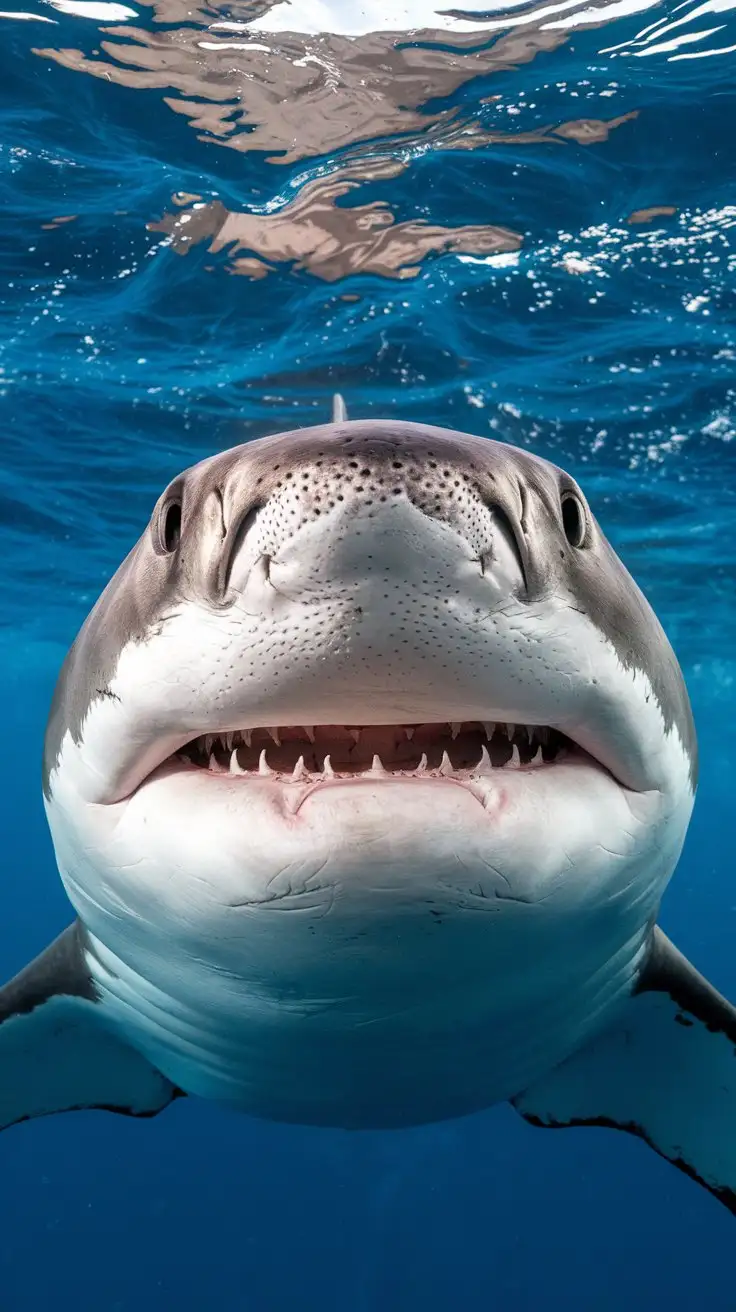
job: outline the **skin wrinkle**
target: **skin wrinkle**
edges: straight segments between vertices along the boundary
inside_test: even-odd
[[[311,881],[319,878],[319,876],[329,863],[329,858],[325,858],[313,873],[309,875],[304,883],[304,887],[302,891],[306,893],[313,891],[310,885]],[[270,891],[274,883],[284,875],[285,871],[281,871],[269,878],[266,886]],[[293,885],[289,876],[289,894],[293,896]],[[321,887],[327,892],[329,885],[322,886],[317,885],[314,891],[319,891]]]
[[[491,873],[495,875],[504,882],[508,890],[509,894],[511,894],[511,885],[507,876],[489,861],[482,857],[482,863]],[[465,869],[468,869],[464,862]]]
[[[330,858],[326,857],[312,874],[308,875],[308,881],[303,888],[295,891],[290,881],[288,890],[282,890],[271,894],[268,898],[258,899],[257,898],[240,900],[236,902],[229,902],[225,905],[234,907],[257,906],[262,904],[270,905],[283,899],[301,897],[306,897],[314,893],[323,892],[329,895],[324,914],[327,914],[334,901],[336,889],[336,881],[324,884],[318,884],[314,885],[311,881],[315,880],[330,863]],[[270,877],[265,886],[270,891],[276,881],[282,877],[284,873],[284,868]],[[303,908],[293,908],[298,911]]]

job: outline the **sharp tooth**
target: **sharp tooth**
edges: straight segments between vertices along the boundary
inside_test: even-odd
[[[230,759],[230,774],[237,774],[241,775],[247,773],[240,765],[237,756],[237,749],[232,751]]]
[[[446,750],[443,754],[441,763],[439,767],[439,773],[443,775],[449,775],[455,772]]]
[[[266,749],[264,749],[260,752],[258,771],[260,776],[271,776],[275,773],[268,765],[266,757]]]
[[[250,748],[251,743],[252,732],[250,728],[242,730],[242,735],[244,739],[246,746]]]
[[[483,745],[481,751],[481,756],[480,760],[475,768],[475,773],[490,773],[492,769],[491,761],[485,745]]]
[[[488,740],[492,738],[496,730],[496,726],[495,722],[483,722],[484,731]]]
[[[308,778],[308,773],[306,769],[303,756],[300,756],[294,768],[291,779],[297,782]]]
[[[334,778],[335,774],[331,762],[330,756],[329,754],[325,756],[323,766],[323,773],[328,778]]]
[[[310,743],[314,744],[315,740],[314,728],[310,726],[304,726],[304,731]]]
[[[461,728],[461,723],[457,722],[452,722],[450,725],[452,739],[455,740],[460,732]]]
[[[209,757],[209,762],[208,767],[211,771],[218,772],[220,771],[220,767],[213,753]]]
[[[378,754],[374,754],[371,769],[369,773],[376,775],[385,776],[387,773]]]
[[[512,750],[512,754],[510,759],[507,763],[508,766],[512,768],[519,768],[521,764],[518,746],[514,743]]]
[[[406,727],[405,730],[406,738],[410,741],[413,739],[415,731],[414,727]]]
[[[206,734],[204,737],[204,749],[206,754],[210,755],[216,736],[211,734]]]
[[[230,731],[226,733],[225,738],[226,746],[228,751],[232,751],[235,736],[235,732]]]
[[[267,731],[271,737],[273,741],[276,746],[281,746],[281,741],[279,735],[278,728],[274,727],[269,727]]]
[[[426,753],[423,753],[420,760],[416,773],[426,773],[428,766],[428,761]]]
[[[543,764],[543,756],[541,743],[537,749],[536,753],[529,763],[532,765],[539,765]]]
[[[359,742],[360,738],[360,729],[351,728],[348,731],[356,746]]]

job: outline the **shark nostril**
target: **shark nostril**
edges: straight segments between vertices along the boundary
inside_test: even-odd
[[[240,521],[232,535],[227,534],[223,543],[223,555],[220,568],[221,590],[224,596],[233,584],[233,572],[235,563],[242,554],[249,534],[254,527],[259,515],[263,509],[263,505],[259,503],[252,506]],[[264,551],[256,555],[267,555]],[[270,555],[266,558],[270,563]],[[226,540],[230,535],[230,541]]]

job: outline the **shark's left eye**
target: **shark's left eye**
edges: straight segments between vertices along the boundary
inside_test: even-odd
[[[163,493],[155,506],[150,523],[150,530],[153,547],[158,556],[171,556],[176,552],[181,543],[183,520],[183,509],[185,497],[184,479],[178,478]]]
[[[163,505],[154,526],[154,542],[160,555],[171,555],[179,545],[181,537],[182,513],[182,502],[177,499],[170,499]]]
[[[578,496],[572,492],[567,492],[562,496],[561,507],[563,526],[568,543],[575,548],[581,548],[585,544],[587,529],[587,520],[585,510]]]
[[[163,542],[167,552],[173,552],[179,544],[181,535],[182,506],[180,502],[176,501],[170,503],[166,509],[163,519]]]

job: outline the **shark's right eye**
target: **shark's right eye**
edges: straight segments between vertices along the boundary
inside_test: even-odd
[[[572,492],[568,492],[563,495],[561,505],[562,521],[565,534],[568,542],[573,548],[580,549],[586,544],[587,534],[587,520],[584,508],[578,496]]]

